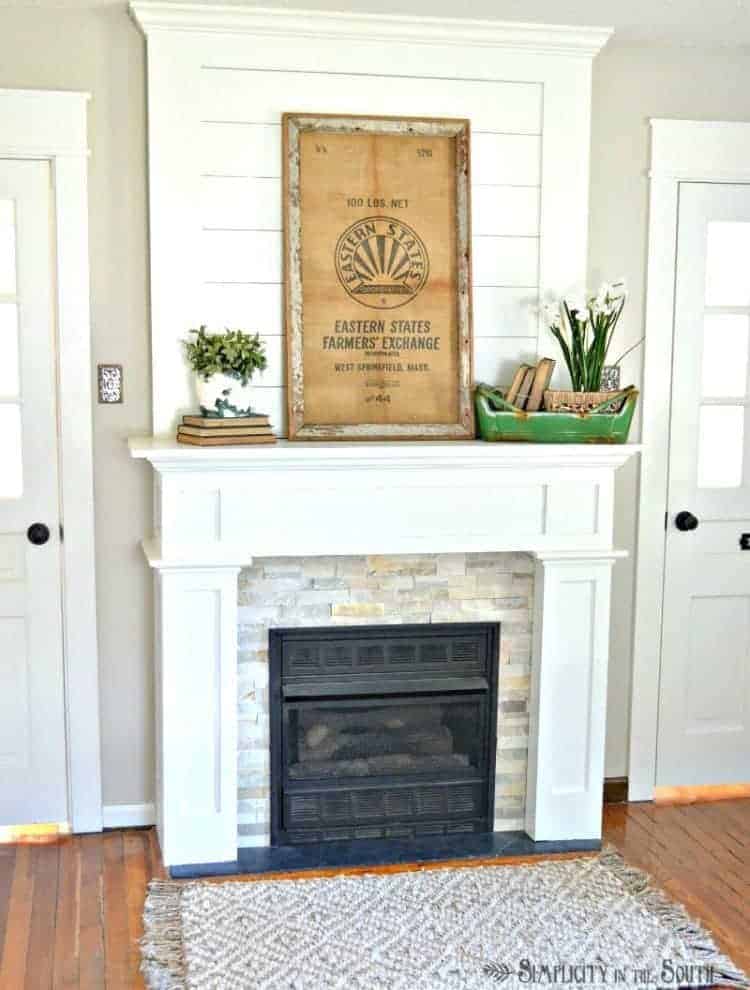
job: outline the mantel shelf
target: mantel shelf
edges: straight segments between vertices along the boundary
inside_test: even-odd
[[[354,469],[371,466],[381,469],[396,468],[514,468],[616,468],[642,449],[638,444],[534,444],[488,443],[480,441],[298,442],[280,440],[277,444],[242,447],[201,447],[179,444],[173,440],[153,437],[139,437],[128,440],[131,457],[149,460],[157,471],[203,471],[232,470],[241,471],[278,468],[328,470]]]

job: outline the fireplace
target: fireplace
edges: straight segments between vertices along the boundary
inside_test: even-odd
[[[274,684],[269,680],[268,629],[316,624],[362,632],[361,622],[414,621],[436,631],[437,622],[503,622],[498,763],[494,789],[518,787],[520,827],[536,842],[599,842],[601,827],[611,568],[622,553],[613,547],[614,472],[638,448],[618,445],[483,444],[479,442],[358,444],[285,443],[258,449],[192,449],[159,439],[131,440],[132,456],[149,459],[157,472],[156,530],[143,546],[157,578],[156,669],[157,819],[164,863],[172,869],[198,864],[237,864],[238,847],[270,852],[270,694],[281,697],[281,667],[274,663]],[[478,574],[472,583],[452,573],[455,558],[475,554],[519,554],[533,554],[533,635],[530,643],[505,655],[516,636],[528,636],[528,616],[520,627],[511,615],[489,609]],[[370,594],[371,588],[336,571],[318,585],[283,588],[284,576],[270,582],[255,562],[301,560],[303,583],[313,558],[317,574],[335,558],[363,559],[432,554],[439,573],[411,575],[407,592],[413,609],[405,613],[400,578],[387,578],[389,601]],[[384,671],[360,664],[359,687],[371,686],[368,698],[384,693],[374,682],[407,677],[391,662]],[[326,665],[325,677],[315,667],[292,675],[315,691],[348,673]],[[459,662],[417,670],[416,679],[436,682],[447,696],[456,690],[443,681],[451,669],[463,674]],[[486,833],[392,841],[478,844]],[[527,740],[508,736],[507,729],[528,706]],[[295,781],[294,787],[320,793],[342,782]],[[334,844],[307,843],[282,847],[300,856]],[[278,791],[274,791],[274,839],[278,844],[281,821]],[[368,820],[369,827],[399,827],[401,818]],[[333,700],[315,693],[288,699],[289,703]],[[493,682],[490,667],[465,675]],[[375,783],[353,776],[350,791]],[[390,634],[402,634],[405,627],[394,623]],[[402,790],[423,785],[406,779]],[[362,505],[377,507],[364,518]]]
[[[354,839],[402,838],[492,831],[493,825],[499,627],[497,623],[274,629],[270,630],[271,774],[271,842],[275,845]]]

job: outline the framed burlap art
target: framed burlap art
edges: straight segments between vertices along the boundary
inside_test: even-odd
[[[470,224],[470,129],[468,120],[368,117],[288,113],[283,116],[284,238],[289,424],[290,439],[457,439],[473,437]]]

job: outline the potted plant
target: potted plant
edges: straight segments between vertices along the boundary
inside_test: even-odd
[[[550,390],[545,393],[545,408],[556,410],[565,409],[586,410],[599,406],[607,395],[601,390],[602,373],[615,329],[625,306],[627,292],[624,279],[611,283],[603,283],[596,294],[579,294],[568,296],[545,305],[544,310],[547,325],[559,343],[571,380],[572,392]],[[631,348],[617,360],[616,366],[631,349]]]
[[[260,397],[258,388],[250,383],[256,372],[262,372],[267,366],[265,347],[258,334],[250,334],[240,330],[228,330],[218,333],[212,333],[202,324],[199,329],[189,331],[193,337],[183,341],[187,361],[196,375],[196,385],[200,409],[203,416],[216,418],[249,416],[257,411],[256,405]]]

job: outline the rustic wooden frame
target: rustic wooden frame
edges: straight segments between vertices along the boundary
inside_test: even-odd
[[[469,119],[390,117],[327,114],[285,113],[282,118],[283,162],[283,259],[284,269],[289,438],[300,440],[381,440],[388,439],[429,440],[474,438],[475,432],[472,388],[473,358],[471,296],[470,131]],[[299,134],[304,131],[327,133],[358,133],[419,135],[452,137],[456,138],[456,198],[458,375],[456,383],[459,415],[456,423],[400,423],[318,424],[305,422],[304,398],[302,272],[301,255],[300,162]]]

